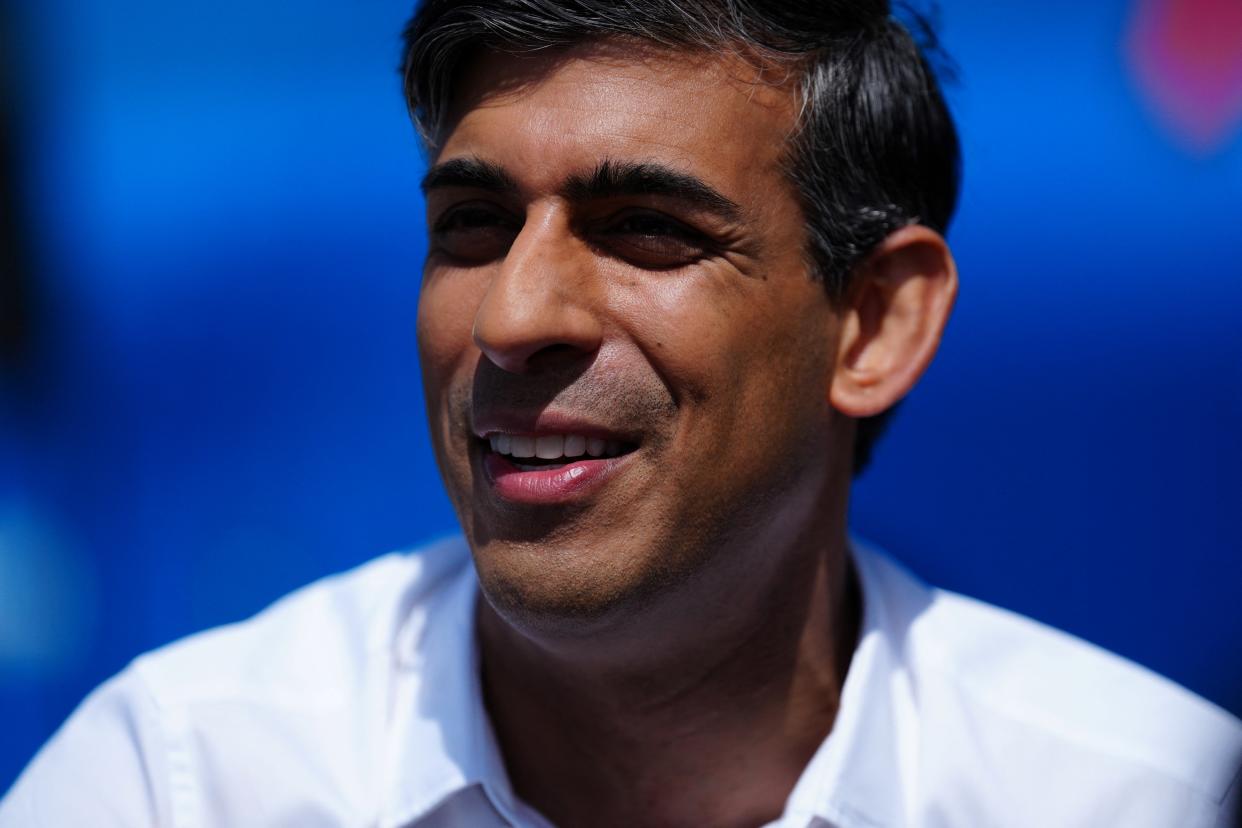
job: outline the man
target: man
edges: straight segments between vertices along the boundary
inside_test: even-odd
[[[425,182],[430,243],[419,310],[419,340],[433,446],[466,535],[411,556],[391,556],[297,593],[255,619],[147,655],[91,697],[33,763],[0,809],[0,825],[395,826],[1213,826],[1223,820],[1242,752],[1242,724],[1221,710],[1124,661],[1014,615],[927,587],[846,536],[847,493],[884,416],[913,385],[935,353],[958,283],[944,235],[956,198],[957,140],[927,62],[884,2],[751,4],[725,0],[499,0],[471,3],[429,0],[407,29],[406,91],[431,159]]]

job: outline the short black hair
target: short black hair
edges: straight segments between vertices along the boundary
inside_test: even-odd
[[[434,147],[449,109],[454,85],[465,62],[480,49],[524,53],[565,49],[580,44],[611,39],[635,40],[671,49],[719,53],[723,48],[767,66],[784,67],[798,92],[799,122],[786,153],[786,172],[799,197],[806,220],[808,265],[835,301],[847,296],[856,266],[891,232],[916,222],[946,234],[958,198],[961,154],[956,129],[928,56],[943,58],[931,26],[918,13],[902,8],[903,24],[887,0],[424,0],[405,29],[401,68],[407,102],[423,140]],[[859,420],[854,450],[855,474],[867,465],[874,445],[893,411]]]

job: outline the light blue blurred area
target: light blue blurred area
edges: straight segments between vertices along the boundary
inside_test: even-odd
[[[95,563],[82,548],[65,538],[58,522],[41,515],[10,499],[6,512],[0,514],[0,675],[13,682],[70,674],[95,643],[92,636],[98,621],[98,588]]]
[[[426,439],[413,330],[423,238],[417,150],[394,72],[407,1],[183,4],[133,0],[45,0],[13,6],[25,79],[26,170],[39,278],[33,348],[25,370],[0,377],[0,790],[88,691],[140,652],[201,628],[246,617],[293,587],[454,527]],[[1242,477],[1242,274],[1235,238],[1242,195],[1242,134],[1210,155],[1188,153],[1153,115],[1129,74],[1120,44],[1131,9],[1127,2],[986,4],[943,2],[943,34],[963,77],[950,96],[961,121],[967,165],[962,208],[952,236],[962,274],[963,294],[941,356],[901,414],[856,493],[855,526],[933,581],[1016,609],[1106,645],[1242,713]]]

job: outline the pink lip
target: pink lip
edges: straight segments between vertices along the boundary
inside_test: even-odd
[[[563,504],[589,496],[612,476],[628,455],[609,458],[589,458],[568,463],[558,468],[534,471],[521,471],[506,457],[485,448],[483,462],[485,473],[497,496],[509,502],[534,505],[548,505]]]

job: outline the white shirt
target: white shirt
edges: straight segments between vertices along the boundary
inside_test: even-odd
[[[340,828],[543,827],[548,823],[514,797],[481,700],[472,622],[477,587],[466,544],[455,538],[414,554],[391,555],[297,591],[249,621],[206,632],[142,657],[91,695],[36,757],[0,805],[0,828],[171,826],[175,828]],[[776,826],[853,828],[1029,826],[1033,828],[1215,828],[1226,825],[1242,762],[1242,723],[1219,708],[1134,664],[1018,615],[924,585],[878,553],[855,547],[865,606],[860,641],[850,666],[836,724],[799,779]]]

